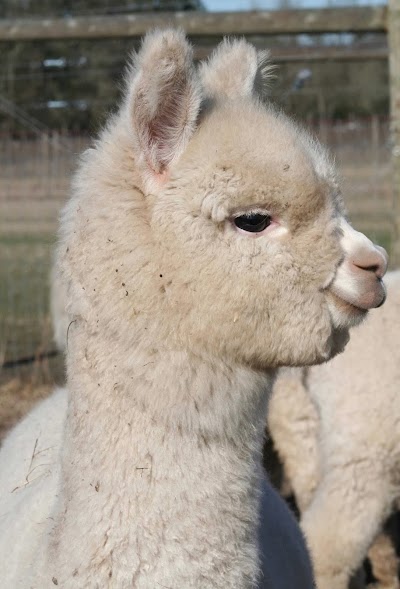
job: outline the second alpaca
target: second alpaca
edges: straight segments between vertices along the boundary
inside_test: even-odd
[[[381,309],[373,311],[363,325],[356,329],[348,346],[342,354],[325,365],[306,369],[289,369],[282,371],[277,381],[269,404],[268,425],[275,446],[283,462],[286,474],[302,514],[302,526],[313,555],[318,589],[346,589],[351,575],[361,564],[373,542],[378,538],[369,555],[382,578],[383,587],[398,589],[398,559],[388,538],[380,534],[386,518],[397,506],[400,496],[400,426],[400,271],[387,274],[388,300]]]

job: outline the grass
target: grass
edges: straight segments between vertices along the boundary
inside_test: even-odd
[[[20,234],[10,234],[0,235],[0,246],[2,249],[7,247],[11,247],[20,245],[25,246],[40,246],[47,245],[53,247],[55,240],[55,236],[51,234],[35,234],[24,233]]]
[[[15,235],[0,239],[0,331],[2,335],[0,344],[2,356],[7,360],[19,358],[42,348],[47,349],[51,337],[51,329],[48,308],[49,272],[53,240],[50,236],[29,236],[27,240],[25,235]]]
[[[53,247],[55,242],[59,211],[68,194],[70,177],[75,165],[76,156],[87,142],[86,138],[72,138],[60,150],[60,142],[45,138],[17,141],[7,138],[0,140],[0,156],[2,163],[0,182],[0,361],[10,361],[44,352],[53,347],[51,324],[49,313],[49,275]],[[3,370],[0,379],[9,378],[27,370],[18,368],[14,370]]]

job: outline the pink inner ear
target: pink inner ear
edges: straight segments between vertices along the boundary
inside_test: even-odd
[[[188,115],[188,101],[190,94],[188,91],[188,82],[185,76],[181,76],[171,80],[163,89],[158,98],[158,104],[156,116],[148,123],[147,130],[147,138],[149,151],[151,154],[152,168],[157,175],[164,178],[164,174],[179,147],[181,136],[185,129]]]
[[[169,180],[170,174],[169,176],[169,171],[166,169],[165,168],[162,172],[156,173],[154,174],[154,178],[158,186],[162,186],[164,184]]]

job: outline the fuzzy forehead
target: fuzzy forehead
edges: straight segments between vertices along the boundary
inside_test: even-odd
[[[315,206],[317,200],[321,205],[326,202],[326,194],[330,192],[330,177],[333,173],[322,149],[314,143],[287,118],[256,102],[243,101],[233,101],[217,106],[205,115],[183,159],[187,164],[191,162],[197,169],[196,175],[203,187],[225,183],[229,196],[229,208],[274,204],[286,208],[289,203],[295,205],[295,201],[302,195],[310,194],[310,205]]]

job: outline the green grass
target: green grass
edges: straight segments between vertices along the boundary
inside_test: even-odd
[[[39,350],[48,348],[51,343],[51,333],[49,311],[49,275],[54,239],[53,235],[12,234],[0,236],[0,330],[1,334],[0,343],[2,347],[0,353],[8,360],[14,360],[21,357],[35,354]]]
[[[17,234],[12,233],[10,234],[6,234],[0,235],[0,248],[6,247],[10,247],[18,245],[28,246],[33,245],[47,245],[52,246],[55,242],[55,236],[51,234],[33,234],[29,233]]]

